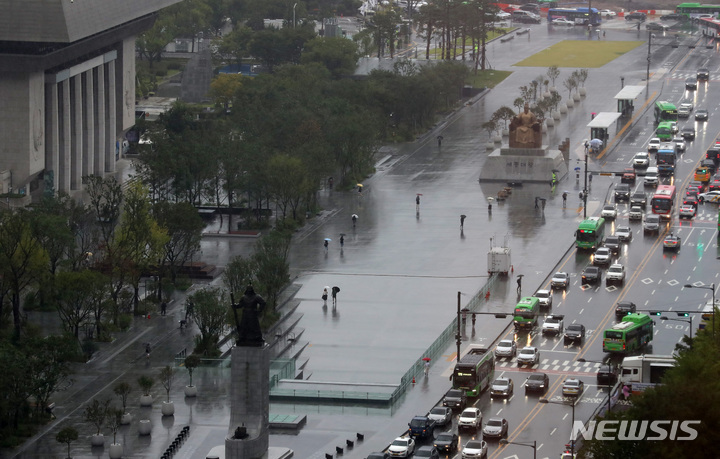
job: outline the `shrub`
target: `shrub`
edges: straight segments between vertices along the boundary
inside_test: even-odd
[[[165,69],[158,69],[155,71],[155,75],[159,77],[163,77],[167,75],[168,71]]]

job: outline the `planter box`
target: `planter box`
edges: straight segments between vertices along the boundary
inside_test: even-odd
[[[139,422],[138,431],[139,435],[150,435],[152,430],[152,426],[150,420],[140,420]]]
[[[96,434],[91,437],[91,445],[94,447],[99,447],[104,446],[104,438],[103,434]]]
[[[175,411],[174,405],[172,401],[168,402],[162,402],[161,411],[163,416],[170,416],[174,415],[174,411]]]
[[[193,397],[197,396],[197,387],[195,386],[185,386],[184,391],[186,397]]]
[[[121,417],[121,421],[120,424],[123,425],[128,425],[132,423],[133,418],[131,414],[130,413],[126,413]]]
[[[153,400],[151,395],[142,395],[140,398],[140,406],[147,407],[152,406],[152,404]]]
[[[123,448],[121,444],[114,443],[110,445],[109,450],[109,457],[112,459],[119,459],[122,457],[123,453]]]

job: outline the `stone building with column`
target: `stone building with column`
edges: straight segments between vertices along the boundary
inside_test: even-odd
[[[83,189],[82,176],[112,174],[121,155],[126,132],[135,124],[135,37],[153,25],[159,10],[181,0],[0,0],[0,132],[0,194],[17,206],[42,198],[43,193],[64,192],[76,197]]]

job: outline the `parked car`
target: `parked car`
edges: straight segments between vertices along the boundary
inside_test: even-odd
[[[551,279],[551,288],[555,289],[556,288],[567,289],[569,285],[569,275],[565,272],[556,272]]]
[[[578,397],[583,394],[584,388],[584,382],[577,378],[570,377],[565,380],[562,389],[562,394],[565,396],[574,397]]]
[[[601,217],[605,218],[606,219],[615,219],[617,216],[617,212],[616,205],[612,204],[608,204],[603,206],[601,213]]]
[[[632,240],[632,233],[633,235],[631,228],[628,226],[619,226],[616,228],[615,235],[623,242],[628,242]]]
[[[641,22],[645,21],[647,17],[645,13],[639,12],[638,11],[627,14],[624,15],[626,21],[633,20],[637,20]]]
[[[494,417],[489,419],[483,428],[483,437],[496,438],[502,438],[507,436],[509,428],[508,427],[508,422],[505,418],[499,417]]]
[[[610,265],[606,273],[606,285],[616,284],[623,284],[625,280],[626,274],[625,266],[619,263],[615,263]]]
[[[698,109],[695,113],[695,120],[698,121],[706,121],[708,118],[708,111],[705,109]]]
[[[458,444],[458,435],[453,432],[443,432],[436,437],[433,443],[434,447],[438,450],[438,452],[444,455],[451,454],[457,450]]]
[[[644,168],[648,166],[650,161],[649,154],[645,152],[639,152],[634,155],[633,160],[633,166],[639,168]]]
[[[663,242],[663,250],[679,251],[681,246],[681,238],[671,233],[667,236],[666,236]]]
[[[582,285],[591,284],[597,284],[601,282],[602,273],[600,269],[596,266],[589,265],[582,271]]]
[[[462,459],[482,459],[487,458],[488,452],[488,447],[486,442],[481,440],[469,440],[466,444],[462,451],[461,455]]]
[[[490,386],[490,393],[491,397],[509,397],[513,395],[514,391],[514,384],[512,379],[505,377],[501,377],[494,380]]]
[[[452,421],[452,409],[446,406],[437,406],[432,408],[428,414],[428,418],[434,421],[436,426],[445,426]]]
[[[544,373],[537,372],[530,375],[527,379],[525,383],[525,393],[534,392],[545,392],[549,387],[549,379],[548,375]]]
[[[617,303],[615,310],[615,315],[618,320],[625,316],[636,312],[636,307],[635,303],[627,301],[622,301]]]
[[[516,341],[507,339],[508,340],[501,340],[497,345],[494,352],[496,358],[511,358],[515,356],[517,352]]]
[[[585,328],[583,324],[569,324],[565,329],[564,338],[564,344],[577,343],[581,344],[584,339],[585,335]]]
[[[687,77],[685,81],[685,88],[688,90],[696,90],[697,88],[697,78],[695,77]]]
[[[691,205],[682,205],[679,210],[679,217],[680,219],[684,218],[691,219],[696,215],[696,210],[695,206]]]

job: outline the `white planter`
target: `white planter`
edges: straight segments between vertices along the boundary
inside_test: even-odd
[[[546,122],[547,127],[554,127],[555,123],[553,119],[554,118],[548,118],[547,117]]]
[[[566,103],[566,106],[568,109],[573,108],[574,104],[574,101],[572,99],[568,99]]]
[[[139,435],[150,435],[150,434],[152,430],[152,426],[150,420],[140,420],[139,422],[138,431]]]
[[[197,396],[197,387],[193,385],[194,386],[185,386],[184,391],[186,397],[193,397]]]
[[[509,129],[503,129],[502,132],[502,136],[505,137],[509,137]]]
[[[556,92],[558,92],[557,88],[553,86],[552,85],[549,89],[549,90],[551,93]]]
[[[498,135],[494,135],[492,138],[493,142],[497,143],[501,143],[502,141],[502,136]]]
[[[548,127],[547,129],[547,125],[543,123],[541,126],[541,132],[543,133],[547,133]]]
[[[174,411],[175,411],[174,405],[172,401],[168,401],[170,402],[162,402],[161,411],[163,416],[170,416],[174,415]]]
[[[568,111],[568,109],[566,105],[564,104],[559,107],[559,113],[562,114],[566,114]]]
[[[582,87],[580,88],[579,89],[579,93],[581,97],[585,97],[586,95],[586,88]]]
[[[486,143],[486,149],[488,150],[492,150],[496,147],[495,146],[493,142],[490,142]]]
[[[109,457],[112,459],[119,459],[122,457],[123,453],[123,448],[121,444],[114,443],[110,445],[109,450]]]
[[[130,413],[126,413],[122,415],[120,424],[123,425],[128,425],[132,422],[133,418],[131,414]]]
[[[551,97],[551,93],[548,91],[547,91],[543,93],[543,98],[547,98]]]
[[[559,121],[561,119],[561,115],[560,111],[556,110],[555,109],[552,113],[552,117],[555,121]]]
[[[581,98],[580,94],[576,92],[576,93],[573,94],[573,99],[575,102],[579,102],[581,99]]]
[[[104,446],[104,442],[105,442],[103,434],[96,434],[91,437],[91,445],[94,447],[99,447]]]
[[[140,406],[147,407],[152,406],[152,404],[153,400],[152,395],[142,395],[140,398]]]

